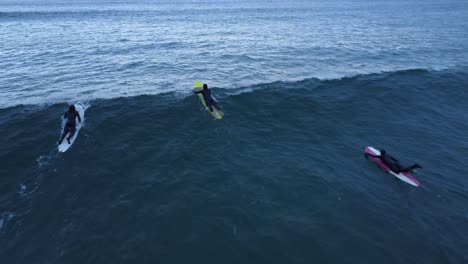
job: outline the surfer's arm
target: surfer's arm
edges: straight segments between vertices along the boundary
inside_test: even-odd
[[[193,93],[198,94],[202,93],[202,91],[193,91]]]
[[[78,112],[77,115],[77,116],[80,123],[81,123],[81,118]]]
[[[398,160],[393,157],[391,157],[392,160],[396,162],[400,162]]]
[[[67,119],[68,117],[67,112],[65,112],[63,116],[63,119]]]
[[[378,155],[374,155],[372,154],[366,153],[366,155],[374,158],[379,158],[382,157]]]

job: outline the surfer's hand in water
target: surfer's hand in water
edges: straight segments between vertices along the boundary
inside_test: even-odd
[[[416,164],[415,163],[414,168],[421,168],[423,167],[418,164]]]

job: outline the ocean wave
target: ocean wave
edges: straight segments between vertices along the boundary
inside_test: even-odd
[[[65,101],[67,102],[80,101],[89,101],[103,99],[108,99],[124,97],[130,97],[142,95],[158,95],[173,92],[179,96],[183,94],[183,97],[190,95],[191,82],[185,81],[180,85],[167,82],[167,88],[149,88],[136,90],[132,89],[113,88],[111,92],[101,91],[86,91],[81,93],[73,98],[63,98],[61,101],[60,96],[56,96],[45,99],[41,96],[24,96],[19,104],[16,99],[12,98],[6,101],[0,102],[0,109],[12,107],[19,105],[38,105],[44,107]],[[289,80],[255,84],[251,85],[241,85],[237,84],[233,86],[227,87],[220,86],[215,83],[209,83],[214,87],[218,88],[227,94],[238,94],[244,92],[249,92],[266,87],[273,86],[277,83],[290,83],[292,88],[303,82],[326,81],[351,80],[357,78],[365,79],[380,78],[394,74],[405,74],[431,72],[445,72],[462,73],[468,71],[465,67],[460,67],[454,68],[445,68],[441,69],[423,68],[415,68],[392,71],[377,71],[369,73],[347,74],[336,77],[329,76],[313,78],[301,79],[294,81]],[[137,67],[141,67],[145,65],[140,61],[134,61],[127,64],[123,64],[118,68],[122,71]],[[170,64],[162,63],[158,66],[169,68]],[[146,70],[155,70],[157,67],[142,67]],[[132,84],[127,81],[123,81],[126,87]]]

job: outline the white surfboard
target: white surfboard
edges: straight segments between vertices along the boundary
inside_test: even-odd
[[[81,118],[81,122],[80,123],[77,117],[76,124],[76,130],[74,135],[70,140],[70,145],[67,141],[66,138],[67,138],[69,134],[68,132],[64,139],[60,145],[58,145],[58,151],[60,152],[64,152],[68,150],[75,141],[78,135],[79,131],[84,124],[85,118],[85,107],[84,105],[80,103],[75,103],[77,104],[74,104],[76,110],[79,114]],[[66,122],[66,120],[63,120],[62,125],[62,133]]]

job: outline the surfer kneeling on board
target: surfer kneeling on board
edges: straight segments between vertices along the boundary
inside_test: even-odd
[[[76,128],[76,119],[77,117],[79,121],[81,124],[81,118],[78,112],[78,111],[75,110],[75,106],[74,105],[70,105],[68,111],[64,114],[63,118],[67,120],[64,129],[62,136],[58,143],[60,145],[67,134],[69,131],[70,133],[71,134],[67,137],[67,141],[70,145],[71,144],[70,140],[73,136],[75,134]]]
[[[202,94],[205,101],[206,106],[208,107],[210,112],[213,112],[213,107],[214,107],[220,111],[221,111],[221,108],[217,105],[216,101],[212,98],[211,94],[211,90],[209,89],[207,84],[203,84],[203,89],[198,91],[192,91],[196,94]]]
[[[419,164],[415,164],[406,168],[400,165],[398,160],[391,156],[387,154],[385,150],[381,149],[383,150],[380,150],[380,155],[374,155],[367,153],[364,155],[369,156],[376,158],[379,158],[382,162],[390,168],[390,170],[397,174],[401,173],[402,172],[410,172],[414,169],[418,168],[422,168]]]

